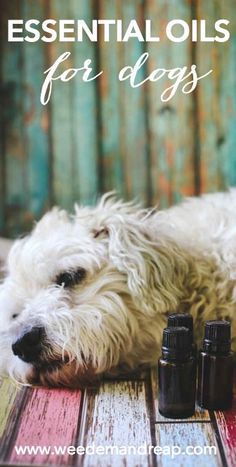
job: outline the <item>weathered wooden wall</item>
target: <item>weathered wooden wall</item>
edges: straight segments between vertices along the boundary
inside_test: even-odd
[[[0,230],[2,234],[14,235],[30,228],[33,218],[39,218],[48,207],[55,203],[70,209],[75,200],[93,204],[98,194],[108,190],[115,189],[126,198],[138,197],[146,204],[154,204],[159,200],[162,207],[179,200],[184,195],[222,189],[236,184],[236,0],[177,0],[66,0],[0,0],[1,14],[1,82],[0,105],[1,109],[0,172]],[[125,24],[135,17],[142,23],[143,18],[153,19],[157,31],[162,31],[165,24],[169,19],[180,18],[187,20],[204,18],[213,24],[217,18],[230,18],[231,39],[226,43],[172,43],[163,37],[161,43],[141,43],[134,39],[126,43],[116,43],[115,38],[109,43],[91,43],[88,39],[82,43],[7,43],[7,19],[12,18],[56,18],[89,19],[98,18],[122,18]],[[163,90],[163,82],[152,83],[133,90],[128,83],[119,83],[117,76],[122,66],[133,64],[143,51],[149,51],[151,59],[147,67],[149,71],[157,67],[171,68],[196,63],[203,74],[213,67],[214,73],[200,83],[196,92],[183,96],[180,92],[167,104],[161,102],[160,95]],[[67,50],[72,52],[71,64],[76,67],[81,66],[86,58],[91,58],[96,67],[105,71],[99,79],[90,83],[83,83],[78,77],[67,84],[56,82],[49,106],[43,107],[39,100],[44,71],[62,52]]]

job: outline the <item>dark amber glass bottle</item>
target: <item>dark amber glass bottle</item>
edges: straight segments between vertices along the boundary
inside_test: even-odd
[[[187,313],[175,313],[168,316],[168,327],[185,327],[189,329],[191,341],[192,343],[192,350],[193,354],[197,359],[197,347],[195,341],[194,343],[193,326],[193,316]]]
[[[233,374],[233,353],[230,348],[231,344],[230,335],[231,331],[229,322],[223,320],[221,321],[207,321],[205,324],[205,334],[203,344],[203,349],[200,353],[199,357],[198,380],[198,402],[201,407],[213,410],[222,410],[230,408],[232,404]]]
[[[186,418],[192,416],[195,411],[196,370],[196,360],[192,354],[191,339],[190,333],[188,329],[184,327],[169,327],[163,330],[163,337],[162,356],[159,360],[158,365],[159,389],[159,410],[162,415],[169,418]]]

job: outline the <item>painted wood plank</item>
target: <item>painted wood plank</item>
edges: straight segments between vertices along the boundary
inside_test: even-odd
[[[57,454],[56,449],[58,446],[67,447],[74,444],[78,427],[78,422],[81,404],[81,391],[77,390],[71,391],[70,390],[50,389],[38,388],[40,389],[29,389],[29,399],[26,406],[23,411],[17,433],[8,461],[13,463],[38,464],[70,465],[74,456],[69,455],[67,451]],[[17,455],[15,446],[42,446],[50,447],[49,451],[44,453],[36,453],[21,454]]]
[[[222,412],[220,411],[216,413],[216,417],[219,430],[223,446],[229,467],[235,467],[236,463],[236,402],[233,409],[229,411]]]
[[[120,83],[119,91],[120,93],[121,119],[122,123],[121,132],[120,151],[124,166],[125,186],[125,193],[128,198],[136,198],[146,203],[150,202],[149,189],[149,165],[147,143],[146,110],[145,87],[141,86],[133,89],[127,80]],[[122,67],[131,65],[134,66],[136,62],[145,51],[144,44],[136,39],[132,39],[123,43],[122,54]],[[136,3],[131,0],[126,0],[122,5],[121,11],[124,27],[127,26],[132,19],[136,18],[141,28],[143,23],[144,15],[143,4],[143,0],[136,0]],[[142,67],[138,74],[138,79],[143,80],[145,76],[145,67]]]
[[[0,464],[4,461],[7,455],[11,442],[13,436],[16,428],[21,408],[26,396],[26,392],[25,388],[20,387],[13,384],[10,380],[6,379],[1,379],[0,384],[0,450]]]
[[[99,81],[83,82],[79,74],[72,82],[67,84],[71,87],[73,98],[71,104],[71,120],[73,144],[73,156],[74,160],[73,165],[74,169],[73,176],[73,200],[89,204],[94,203],[97,197],[99,188],[98,151],[99,147],[98,134],[98,117],[97,98],[96,93]],[[100,70],[96,70],[97,66],[96,53],[96,44],[85,37],[83,41],[79,43],[75,42],[72,48],[74,67],[82,67],[85,60],[90,59],[93,70],[93,75],[97,74]],[[72,18],[82,18],[89,26],[92,22],[92,19],[97,16],[93,9],[94,3],[92,0],[83,0],[79,2],[76,0],[72,0],[70,3]]]
[[[207,79],[203,80],[197,92],[198,106],[199,135],[200,141],[200,155],[201,165],[200,169],[201,183],[201,191],[204,192],[217,190],[219,186],[219,157],[217,141],[220,130],[221,121],[218,94],[219,88],[219,74],[221,66],[220,59],[220,50],[221,46],[225,51],[225,44],[217,45],[213,46],[212,42],[206,43],[204,42],[196,44],[196,56],[198,69],[200,74],[206,73],[209,69],[213,69],[212,75]],[[208,24],[207,30],[209,35],[213,35],[214,31],[214,23],[217,16],[218,19],[218,7],[216,2],[204,2],[200,0],[196,2],[196,15],[197,19],[204,18]]]
[[[180,200],[183,195],[191,195],[196,191],[194,175],[194,160],[193,156],[194,136],[193,115],[194,107],[193,94],[183,95],[181,91],[177,91],[176,95],[168,102],[161,102],[161,94],[170,84],[169,80],[162,78],[161,80],[147,85],[148,99],[148,115],[151,170],[151,187],[153,203],[160,202],[162,208]],[[177,67],[188,66],[192,65],[191,52],[191,41],[175,43],[168,40],[165,33],[165,28],[168,21],[177,18],[190,22],[191,18],[191,7],[190,2],[183,0],[177,2],[161,0],[157,2],[152,0],[145,1],[146,9],[146,18],[154,21],[153,35],[160,35],[160,42],[151,42],[147,44],[147,51],[150,55],[146,68],[149,73],[157,68],[171,69]]]
[[[88,83],[83,82],[81,72],[74,79],[66,83],[59,82],[55,83],[51,99],[52,122],[53,170],[53,189],[55,202],[70,209],[75,201],[81,201],[89,204],[95,202],[98,189],[98,169],[97,102],[96,93],[97,85],[95,81]],[[86,59],[92,59],[92,66],[96,68],[95,45],[86,39],[81,43],[55,43],[49,47],[50,57],[50,64],[52,64],[60,54],[66,51],[71,52],[71,56],[61,66],[61,72],[70,67],[81,68]],[[51,17],[68,19],[79,18],[89,21],[92,17],[92,2],[83,1],[79,3],[75,1],[66,2],[60,5],[56,0],[51,0]]]
[[[52,153],[52,192],[53,202],[65,208],[71,208],[73,201],[73,176],[74,172],[73,157],[74,150],[72,137],[71,108],[73,96],[71,82],[64,83],[59,80],[54,83],[50,101],[51,117],[51,131]],[[71,2],[59,2],[56,0],[51,0],[49,6],[48,17],[58,20],[61,18],[66,19],[74,18],[71,12]],[[62,53],[72,51],[72,42],[62,42],[56,41],[47,45],[48,57],[48,69]],[[67,69],[72,67],[73,63],[73,58],[72,57],[63,62],[58,70],[61,73]]]
[[[220,69],[218,73],[220,84],[218,92],[220,104],[220,110],[221,124],[218,133],[217,145],[219,156],[219,188],[236,185],[236,154],[235,150],[236,144],[236,134],[235,130],[236,126],[236,22],[235,11],[236,3],[231,1],[223,2],[217,0],[219,18],[226,18],[230,20],[230,28],[231,37],[228,42],[219,47],[220,53]]]
[[[100,160],[102,167],[101,187],[103,192],[116,189],[118,193],[125,193],[124,166],[124,162],[121,157],[120,148],[120,143],[122,136],[121,95],[120,97],[121,87],[118,78],[118,73],[122,66],[122,52],[121,45],[116,39],[115,30],[111,29],[111,42],[104,42],[100,34],[99,43],[99,60],[100,66],[103,71],[99,81],[99,101],[101,116],[101,150],[102,152]],[[121,2],[116,1],[105,0],[99,3],[99,17],[104,19],[121,18]],[[111,47],[113,52],[111,54]]]
[[[212,467],[222,467],[222,463],[215,435],[214,431],[210,423],[206,423],[169,423],[163,424],[161,423],[156,425],[156,434],[157,446],[163,449],[166,446],[166,454],[158,455],[157,458],[158,466],[163,467],[177,466],[186,467]],[[180,451],[179,455],[174,456],[169,455],[168,448],[172,448],[174,446],[179,447]],[[190,449],[193,455],[188,455],[188,449]],[[194,454],[193,448],[197,449]]]
[[[126,447],[131,445],[137,447],[146,444],[150,446],[151,442],[150,421],[146,399],[147,397],[145,382],[125,381],[124,382],[104,383],[96,390],[87,390],[84,405],[84,423],[81,428],[78,445],[89,446],[103,446],[104,448],[109,446]],[[97,454],[91,456],[85,453],[83,465],[88,466],[104,467],[114,465],[117,467],[125,465],[145,467],[151,464],[151,459],[146,455],[131,454],[128,456],[116,453],[117,451],[112,454],[108,451],[101,455]],[[78,457],[78,464],[82,461]]]
[[[201,190],[204,192],[224,189],[235,183],[236,177],[235,160],[236,162],[235,149],[236,99],[235,88],[236,80],[235,76],[236,64],[235,52],[236,48],[236,22],[234,12],[235,5],[231,2],[221,2],[217,0],[214,2],[205,2],[201,0],[196,1],[196,11],[198,20],[204,18],[207,23],[207,34],[210,36],[215,35],[214,24],[218,18],[229,18],[231,37],[229,41],[220,43],[205,42],[198,42],[196,45],[196,54],[198,67],[200,75],[212,68],[213,73],[207,78],[202,81],[197,94],[198,104],[198,115],[200,135],[199,145],[200,149],[201,169]]]
[[[235,467],[236,463],[236,373],[235,371],[234,386],[234,392],[233,405],[232,409],[225,411],[219,411],[215,412],[215,415],[223,447],[228,464],[228,467]]]
[[[16,234],[18,230],[23,230],[25,221],[25,209],[27,196],[26,191],[26,185],[27,181],[25,171],[26,163],[25,134],[22,109],[25,95],[25,90],[23,85],[22,66],[22,54],[23,50],[22,43],[16,44],[7,41],[7,22],[9,18],[19,18],[21,15],[21,2],[18,0],[5,3],[1,8],[3,41],[2,46],[1,68],[2,86],[2,106],[1,110],[2,116],[2,143],[4,155],[4,181],[5,185],[4,190],[5,194],[4,205],[5,214],[4,218],[6,231],[12,235]]]
[[[101,100],[102,146],[102,152],[103,174],[102,187],[104,191],[114,189],[130,198],[136,197],[141,200],[147,202],[149,198],[149,168],[147,143],[145,93],[144,87],[132,89],[128,81],[120,82],[118,78],[119,72],[124,66],[134,65],[144,51],[144,44],[134,39],[126,43],[118,43],[114,32],[112,33],[110,42],[106,43],[100,40],[100,48],[99,52],[101,67],[104,71],[100,83]],[[129,0],[122,3],[105,1],[100,3],[100,17],[105,18],[123,19],[124,31],[130,20],[136,17],[141,27],[143,19],[143,2],[139,0],[135,2]],[[140,73],[140,77],[144,78],[144,69]],[[111,54],[111,46],[115,53]]]
[[[0,380],[0,398],[1,402],[0,407],[0,438],[2,437],[13,405],[17,395],[20,389],[9,380],[4,378]]]
[[[27,169],[28,187],[27,212],[25,212],[29,224],[34,219],[40,217],[49,205],[49,181],[50,169],[49,164],[50,160],[49,137],[49,115],[48,106],[45,107],[41,105],[40,100],[41,87],[45,77],[44,72],[47,67],[45,56],[46,56],[46,46],[44,42],[39,41],[36,43],[25,42],[23,50],[23,83],[25,90],[25,97],[23,105],[23,114],[25,131],[27,158]],[[22,13],[22,17],[25,21],[31,18],[35,18],[40,21],[44,21],[46,12],[44,0],[39,0],[36,2],[30,2],[23,0],[21,3]]]
[[[0,231],[2,235],[4,235],[5,225],[5,211],[4,207],[5,191],[5,168],[4,145],[3,137],[2,137],[0,139]],[[3,25],[4,17],[3,13],[0,16],[0,65],[3,57],[3,50],[4,32],[6,29]],[[3,109],[4,97],[3,89],[3,85],[2,66],[0,66],[0,108]],[[3,113],[1,110],[0,117],[0,126],[2,129],[2,136],[3,136],[3,132],[4,124],[3,117]]]
[[[152,368],[151,373],[151,381],[153,398],[154,406],[154,417],[157,422],[173,422],[173,419],[170,419],[165,417],[160,414],[158,407],[158,377],[157,366],[156,368]],[[189,419],[181,420],[175,420],[175,422],[183,422],[186,420],[196,422],[210,421],[210,416],[208,411],[200,408],[196,403],[196,411],[194,415],[194,416],[187,418]]]

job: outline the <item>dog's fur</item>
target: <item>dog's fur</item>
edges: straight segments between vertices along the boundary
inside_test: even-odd
[[[195,334],[198,341],[202,337],[203,323],[209,319],[229,319],[232,324],[233,344],[235,348],[236,325],[236,189],[226,193],[222,193],[184,200],[182,204],[164,211],[144,210],[131,203],[116,201],[112,195],[104,196],[95,208],[76,207],[74,216],[69,216],[65,211],[54,209],[43,217],[30,235],[15,242],[9,254],[7,276],[0,289],[0,369],[19,382],[74,386],[81,386],[103,374],[133,369],[141,365],[155,365],[160,352],[162,331],[166,325],[167,315],[173,312],[189,312],[193,315]],[[12,344],[20,335],[35,326],[44,326],[46,334],[40,362],[26,363],[12,353]],[[56,284],[56,279],[60,273],[77,270],[82,267],[86,274],[79,283],[68,288]]]

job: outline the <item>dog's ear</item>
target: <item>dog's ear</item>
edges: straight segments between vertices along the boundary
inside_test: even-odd
[[[131,218],[127,217],[126,219],[120,219],[113,222],[97,231],[95,235],[97,239],[106,237],[108,244],[108,252],[111,263],[121,272],[127,275],[127,284],[133,300],[139,307],[143,307],[148,313],[155,314],[157,310],[160,312],[164,312],[170,309],[175,309],[177,305],[180,289],[176,283],[173,251],[170,244],[166,245],[160,241],[152,241],[149,236],[147,229],[144,229],[139,219]]]
[[[34,232],[40,234],[45,232],[53,227],[55,229],[60,225],[70,222],[70,219],[68,213],[64,210],[61,209],[57,207],[53,207],[52,209],[45,214],[43,216],[36,224],[34,228]]]

